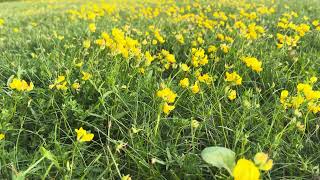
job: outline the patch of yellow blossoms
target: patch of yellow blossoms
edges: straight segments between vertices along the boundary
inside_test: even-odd
[[[20,91],[24,91],[28,92],[32,90],[33,90],[34,86],[35,85],[31,82],[28,84],[25,80],[21,80],[17,78],[14,78],[10,84],[9,85],[10,88],[14,90]]]

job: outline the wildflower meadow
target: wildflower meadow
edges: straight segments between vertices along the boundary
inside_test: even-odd
[[[22,180],[27,179],[68,179],[161,180],[204,180],[209,179],[226,180],[291,179],[320,180],[320,0],[83,0],[0,0],[0,179]]]

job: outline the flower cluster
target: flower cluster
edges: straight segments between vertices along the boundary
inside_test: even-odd
[[[10,84],[9,85],[10,88],[14,90],[20,91],[24,91],[28,92],[32,90],[33,90],[34,86],[35,85],[31,82],[28,84],[25,80],[21,80],[17,78],[14,78]]]
[[[252,57],[243,57],[242,60],[246,65],[248,67],[257,72],[261,72],[263,70],[261,66],[262,66],[262,62],[257,59],[258,58]]]
[[[174,93],[170,88],[166,87],[158,91],[157,92],[157,96],[161,98],[162,98],[163,102],[164,101],[162,109],[165,114],[168,115],[171,111],[175,109],[175,106],[170,104],[174,103],[177,96],[178,95]]]
[[[317,81],[317,77],[311,77],[309,81],[306,83],[299,83],[296,88],[297,88],[297,94],[292,96],[289,96],[289,94],[288,90],[282,90],[281,93],[280,98],[280,102],[285,109],[290,108],[294,108],[292,109],[298,110],[304,107],[304,104],[307,108],[307,109],[315,114],[319,112],[320,110],[320,103],[319,105],[318,101],[320,98],[320,91],[316,90],[313,90],[313,84]]]

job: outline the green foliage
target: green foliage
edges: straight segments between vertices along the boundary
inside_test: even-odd
[[[253,157],[256,152],[267,152],[274,161],[274,169],[262,175],[264,179],[311,179],[320,176],[319,123],[319,115],[309,112],[305,103],[298,113],[291,108],[284,109],[279,100],[280,92],[286,88],[292,96],[298,83],[307,81],[312,75],[319,78],[320,54],[320,31],[316,31],[311,22],[316,19],[320,20],[320,6],[318,0],[280,0],[273,3],[267,1],[247,0],[257,5],[263,3],[268,7],[275,7],[275,13],[257,18],[256,24],[264,27],[266,34],[257,40],[248,40],[240,36],[237,30],[230,31],[224,26],[215,27],[210,31],[198,20],[207,15],[210,20],[214,20],[213,11],[223,11],[229,15],[240,15],[239,3],[217,5],[220,1],[203,0],[199,1],[200,8],[195,1],[171,1],[176,4],[170,8],[166,5],[159,7],[169,11],[184,7],[179,13],[195,13],[190,18],[196,20],[197,24],[191,24],[188,20],[176,23],[177,17],[171,17],[169,12],[161,13],[158,18],[145,18],[156,11],[144,13],[138,9],[125,7],[133,5],[156,7],[163,1],[149,2],[139,0],[132,2],[120,4],[124,9],[116,14],[108,14],[93,21],[76,18],[72,19],[68,10],[80,10],[82,5],[88,2],[84,0],[69,1],[21,1],[0,3],[0,19],[4,19],[5,23],[0,29],[0,133],[5,133],[5,138],[0,141],[0,179],[119,179],[123,176],[129,174],[135,179],[227,179],[234,164],[235,154],[239,157]],[[141,48],[142,53],[149,51],[153,56],[165,49],[176,56],[177,67],[166,70],[158,58],[142,73],[138,70],[145,63],[137,58],[126,59],[120,55],[113,55],[108,48],[103,49],[94,43],[104,31],[111,35],[113,28],[128,29],[125,34],[141,42],[146,39],[149,43]],[[201,70],[213,77],[213,83],[209,85],[202,82],[200,94],[194,94],[188,89],[182,89],[178,82],[185,77],[189,77],[191,84],[197,79],[194,66],[189,73],[180,71],[180,63],[191,65],[192,57],[191,53],[192,43],[200,35],[206,42],[202,45],[198,45],[206,51],[210,45],[216,45],[219,49],[220,41],[215,37],[219,33],[227,34],[234,38],[230,51],[226,54],[219,50]],[[306,23],[312,27],[311,31],[301,38],[299,47],[291,49],[286,48],[278,49],[276,33],[280,32],[277,23],[284,13],[296,11],[299,16],[294,23]],[[160,108],[162,100],[155,94],[161,88],[161,84],[168,86],[178,95],[174,103],[175,109],[168,115],[164,115]],[[10,88],[10,82],[16,77],[34,83],[34,89],[29,92],[19,92]],[[263,71],[259,73],[252,71],[238,58],[251,55],[262,61]],[[152,24],[161,29],[161,34],[167,39],[164,44],[151,45],[153,35],[144,35]],[[235,71],[244,79],[241,86],[229,86],[225,80],[225,73]],[[78,143],[76,130],[81,127],[94,135],[93,141]],[[48,88],[60,75],[64,75],[69,89],[65,91]],[[228,99],[225,90],[231,87],[237,92],[237,97],[233,102]],[[184,34],[185,44],[179,44],[175,37],[179,32]],[[96,32],[89,32],[87,25],[94,22],[98,28]],[[88,72],[93,76],[87,81],[82,80],[82,71]],[[91,47],[86,50],[83,46],[83,40],[91,39]],[[80,90],[71,89],[71,85],[76,82],[80,84]],[[230,17],[226,22],[229,27],[233,26],[234,21]],[[292,35],[291,29],[280,33]],[[317,81],[313,87],[317,91],[320,85]],[[187,12],[187,3],[191,3],[191,10]],[[251,6],[249,12],[256,11],[255,6]],[[233,152],[219,147],[229,147]],[[81,68],[75,65],[83,61]],[[303,16],[308,16],[310,20],[304,20]],[[219,167],[213,168],[206,163]],[[226,168],[226,172],[217,168]],[[206,146],[214,146],[203,150]],[[135,17],[131,14],[135,10]],[[212,5],[211,11],[207,8]],[[247,24],[253,21],[247,20]]]
[[[235,153],[231,150],[227,148],[223,147],[207,147],[201,152],[201,156],[203,159],[205,161],[211,165],[218,168],[222,168],[226,169],[232,176],[232,171],[234,167],[236,162],[236,158]]]

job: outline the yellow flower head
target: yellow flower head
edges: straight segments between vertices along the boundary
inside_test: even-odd
[[[96,25],[94,23],[90,23],[89,26],[89,31],[91,32],[95,32],[96,30]]]
[[[187,64],[181,64],[180,66],[182,71],[187,72],[191,69],[190,68]]]
[[[83,47],[87,49],[90,48],[91,44],[91,41],[90,40],[87,40],[83,41]]]
[[[121,180],[131,180],[132,179],[130,175],[129,174],[125,176],[123,176],[122,175]]]
[[[80,84],[76,82],[77,83],[73,83],[72,86],[72,88],[78,91],[80,88]]]
[[[79,142],[83,142],[92,141],[92,140],[94,136],[95,135],[91,133],[87,133],[86,129],[85,131],[81,126],[79,129],[75,129],[75,130],[77,134],[77,139]]]
[[[10,88],[14,90],[21,91],[25,91],[29,92],[29,91],[33,90],[34,86],[35,85],[31,82],[28,84],[25,80],[21,80],[17,78],[14,78],[10,84],[9,85]]]
[[[226,72],[226,76],[225,81],[234,83],[236,85],[241,85],[242,83],[242,77],[238,74],[235,72],[230,73]]]
[[[248,160],[244,158],[238,160],[236,165],[234,169],[233,170],[233,175],[235,180],[259,180],[260,174],[259,170],[252,161]]]
[[[317,77],[314,76],[310,78],[310,82],[313,83],[317,82]]]
[[[64,80],[66,79],[65,76],[61,75],[62,76],[57,76],[59,77],[55,80],[54,84],[49,85],[49,88],[52,89],[55,87],[56,87],[56,89],[65,91],[69,88],[67,86],[67,81]]]
[[[169,105],[166,101],[163,106],[163,111],[167,116],[173,109],[174,111],[175,107],[174,105]]]
[[[0,140],[3,140],[5,138],[5,134],[1,133],[0,134]]]
[[[198,86],[198,81],[196,81],[194,85],[191,87],[192,93],[196,94],[199,93],[200,89],[199,84]]]
[[[148,66],[153,62],[155,58],[151,55],[149,51],[146,51],[145,54],[145,61],[146,59],[145,65]]]
[[[186,88],[189,87],[189,79],[187,78],[183,78],[185,79],[180,80],[179,84],[182,88]]]
[[[228,94],[228,99],[232,101],[232,100],[236,99],[237,94],[235,90],[230,90]]]
[[[261,66],[262,66],[262,62],[257,59],[258,58],[252,57],[244,57],[246,58],[242,58],[242,59],[247,66],[248,67],[257,72],[261,72],[263,70]]]
[[[172,103],[174,102],[176,97],[177,97],[177,93],[176,95],[170,88],[165,88],[161,90],[160,89],[157,93],[157,96],[161,98],[166,102],[168,103]]]
[[[254,160],[255,164],[259,167],[259,169],[266,171],[268,171],[272,168],[273,164],[273,160],[269,159],[268,155],[266,153],[260,152],[255,155]]]
[[[199,121],[193,119],[192,121],[191,119],[191,127],[194,128],[198,128],[200,124]]]
[[[83,71],[81,72],[83,76],[82,75],[82,80],[86,81],[90,79],[91,78],[91,74]]]

